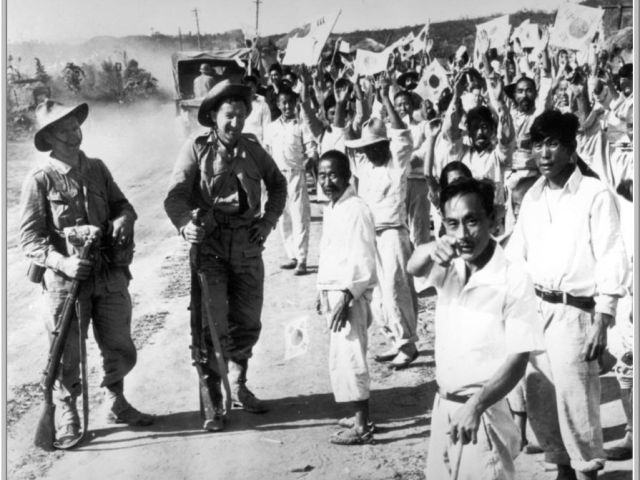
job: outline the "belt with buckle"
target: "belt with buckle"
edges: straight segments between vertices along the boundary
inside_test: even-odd
[[[232,215],[226,214],[216,210],[213,210],[213,218],[215,219],[216,223],[222,226],[233,229],[237,228],[248,227],[253,223],[254,219],[241,217],[240,214]]]
[[[574,296],[565,292],[543,289],[535,286],[535,294],[544,301],[555,304],[560,303],[586,310],[592,310],[595,306],[595,300],[591,297],[586,297]]]

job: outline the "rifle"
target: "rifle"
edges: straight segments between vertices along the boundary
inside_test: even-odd
[[[203,344],[202,333],[202,315],[203,305],[213,347],[217,366],[225,391],[225,414],[229,413],[231,409],[231,396],[227,373],[227,368],[217,330],[214,323],[208,284],[206,276],[200,269],[200,248],[199,244],[193,244],[190,251],[192,300],[191,308],[192,344],[192,357],[199,376],[200,388],[200,399],[201,413],[210,413],[206,418],[212,418],[215,408],[211,401],[211,393],[206,382],[208,375],[204,374],[202,364],[206,364],[206,349]],[[203,213],[201,209],[197,209],[192,212],[192,220],[194,224],[200,226]]]
[[[199,246],[193,243],[190,250],[191,285],[190,320],[192,342],[190,346],[193,366],[196,368],[199,380],[199,398],[201,419],[212,419],[215,413],[215,407],[213,403],[208,383],[209,374],[205,372],[203,366],[207,364],[206,348],[203,341],[202,324],[202,314],[201,291],[197,274],[197,270],[199,261]]]
[[[53,338],[47,363],[41,383],[41,387],[44,395],[45,405],[37,426],[34,442],[35,446],[47,451],[62,447],[55,442],[55,423],[54,419],[55,409],[52,390],[58,375],[61,360],[75,310],[75,306],[81,281],[74,278],[71,284],[56,328],[52,334]],[[99,238],[101,232],[97,227],[83,226],[84,236],[75,226],[65,230],[65,234],[70,242],[75,246],[78,251],[80,259],[89,259],[92,248]],[[69,448],[79,442],[86,432],[86,424],[81,438],[71,444],[61,448]],[[86,380],[83,376],[83,402],[85,397],[84,392]],[[85,411],[87,407],[83,405]]]

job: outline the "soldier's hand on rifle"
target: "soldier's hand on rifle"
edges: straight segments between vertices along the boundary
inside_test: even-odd
[[[272,228],[271,225],[262,219],[258,220],[249,227],[249,241],[256,244],[262,245],[265,241]]]
[[[204,228],[197,226],[193,222],[189,222],[182,230],[182,235],[184,239],[190,243],[195,244],[200,243],[203,241],[205,234]]]
[[[65,257],[58,262],[57,269],[71,279],[86,280],[91,273],[91,270],[93,266],[93,261],[86,259],[80,259],[76,257]]]
[[[112,225],[112,231],[111,233],[114,244],[126,245],[133,240],[134,226],[134,221],[130,215],[123,215],[113,220]]]

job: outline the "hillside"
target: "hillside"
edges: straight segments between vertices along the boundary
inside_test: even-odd
[[[33,58],[38,57],[51,75],[58,75],[69,60],[79,64],[84,62],[99,64],[104,60],[119,61],[125,56],[136,59],[159,80],[161,88],[171,91],[173,87],[170,59],[171,53],[180,50],[198,50],[197,36],[188,31],[181,36],[156,33],[149,35],[142,35],[121,37],[97,36],[79,45],[61,44],[51,44],[40,42],[8,43],[6,52],[13,57],[13,65],[28,77],[33,71]],[[495,17],[466,18],[431,23],[430,33],[434,40],[433,54],[438,57],[448,57],[462,44],[472,49],[475,36],[475,25]],[[366,38],[387,45],[410,32],[418,33],[423,24],[395,28],[335,33],[330,36],[326,50],[331,51],[336,40],[340,37],[353,45]],[[201,35],[201,50],[244,47],[243,30],[237,29],[222,33]],[[604,11],[605,34],[609,36],[619,28],[632,25],[632,8],[611,8]],[[556,12],[522,10],[510,15],[510,23],[515,27],[528,17],[532,23],[553,24]],[[260,39],[260,46],[267,57],[272,57],[278,48],[283,48],[288,38],[295,35],[301,29],[295,29],[288,33],[267,36]],[[583,4],[591,6],[630,6],[630,0],[586,0]]]

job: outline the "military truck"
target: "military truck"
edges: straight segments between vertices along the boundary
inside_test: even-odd
[[[184,131],[187,135],[198,128],[197,114],[202,98],[194,98],[193,84],[195,78],[199,76],[200,66],[205,63],[211,66],[215,83],[228,79],[234,82],[240,82],[245,74],[245,66],[250,54],[250,48],[208,51],[182,51],[172,54],[172,60],[175,95],[176,116],[180,118]]]

